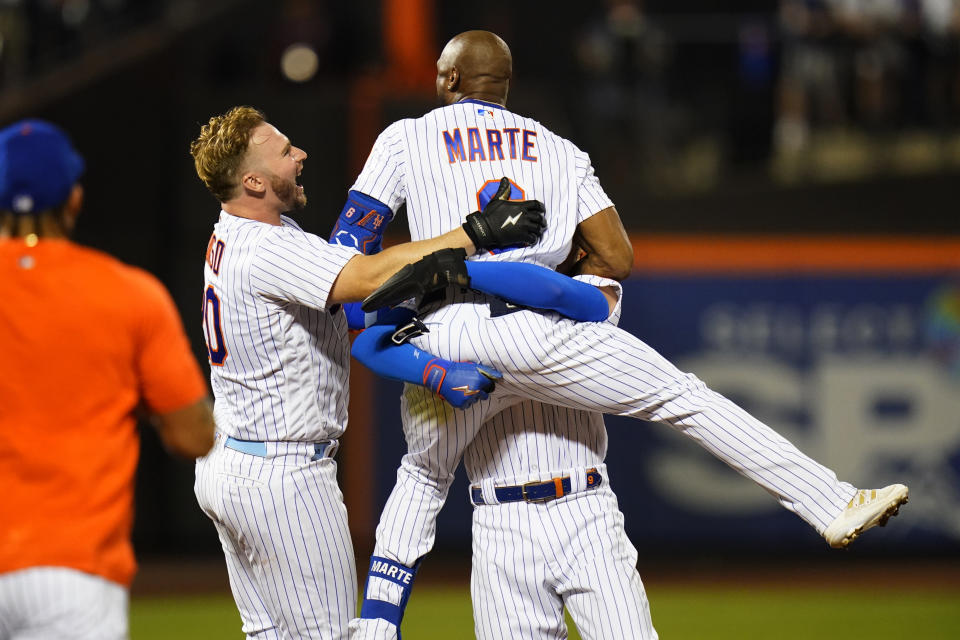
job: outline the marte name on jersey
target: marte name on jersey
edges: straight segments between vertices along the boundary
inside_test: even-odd
[[[535,155],[537,133],[531,130],[516,128],[487,128],[482,135],[478,127],[466,128],[466,151],[464,144],[464,138],[459,127],[441,132],[450,164],[465,161],[503,161],[508,154],[509,159],[536,162],[539,158]]]

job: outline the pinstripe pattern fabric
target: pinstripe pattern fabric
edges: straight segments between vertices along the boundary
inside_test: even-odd
[[[607,450],[607,434],[600,414],[529,401],[525,401],[497,414],[485,424],[464,450],[463,461],[471,482],[478,483],[486,479],[494,479],[497,485],[511,485],[540,480],[548,480],[571,469],[586,469],[602,466]]]
[[[471,580],[476,637],[481,640],[512,638],[559,640],[567,637],[563,612],[565,605],[585,640],[610,639],[652,640],[658,638],[651,621],[648,601],[636,567],[637,551],[626,536],[621,513],[604,467],[604,486],[541,504],[511,503],[474,508],[473,518],[473,566]]]
[[[535,263],[552,269],[564,260],[570,251],[574,229],[583,220],[612,205],[595,176],[588,156],[569,141],[557,136],[537,122],[497,107],[470,102],[457,104],[434,110],[420,118],[401,120],[391,125],[381,133],[364,168],[351,188],[380,200],[395,210],[406,201],[411,240],[436,237],[461,225],[467,213],[480,208],[476,193],[488,182],[506,176],[524,191],[524,199],[538,199],[546,204],[547,229],[540,241],[531,247],[514,249],[496,255],[487,254],[474,259],[521,261]],[[450,162],[442,133],[460,131],[466,150],[469,128],[476,128],[481,141],[486,141],[490,131],[517,130],[535,132],[537,162],[525,161],[518,150],[516,159],[511,159],[507,143],[503,160]]]
[[[330,458],[311,461],[314,448],[304,443],[302,451],[262,458],[223,447],[225,438],[219,433],[213,451],[197,462],[196,492],[201,508],[214,521],[224,550],[231,587],[243,621],[243,631],[251,638],[342,638],[355,611],[357,592],[355,561],[342,494],[336,482],[336,462]]]
[[[851,485],[838,481],[834,473],[801,453],[794,446],[721,395],[709,390],[695,375],[682,373],[639,339],[607,323],[574,323],[551,315],[524,311],[492,319],[478,294],[457,294],[460,301],[424,317],[431,332],[414,340],[419,348],[455,360],[474,360],[490,364],[505,373],[495,396],[464,411],[457,411],[421,387],[406,386],[402,402],[408,451],[401,463],[396,484],[380,518],[375,553],[409,564],[431,550],[435,534],[435,522],[462,454],[472,482],[494,477],[498,485],[549,478],[552,465],[591,465],[604,455],[603,435],[574,437],[566,449],[546,446],[547,442],[561,443],[578,427],[563,432],[561,414],[553,413],[540,438],[524,432],[538,424],[523,422],[535,406],[528,402],[514,409],[520,413],[509,421],[494,417],[499,411],[525,398],[595,411],[630,416],[675,427],[743,475],[760,485],[821,533],[856,491]],[[478,634],[482,620],[501,615],[497,609],[484,613],[478,604]],[[569,500],[572,505],[591,498],[588,491]],[[634,602],[625,590],[606,595]],[[586,628],[598,621],[590,616],[576,620]],[[529,592],[552,597],[544,584]],[[482,525],[495,515],[476,516],[475,524]],[[480,525],[473,533],[492,540]],[[476,509],[516,509],[510,504]],[[599,630],[594,637],[620,637]],[[529,476],[523,478],[523,464],[529,466]],[[533,575],[525,585],[538,585]],[[486,558],[475,546],[475,557]],[[475,598],[482,588],[475,582]]]
[[[706,387],[695,375],[682,372],[638,338],[608,323],[577,323],[548,314],[523,311],[491,319],[482,294],[457,293],[454,303],[423,316],[430,332],[413,340],[420,349],[451,359],[485,362],[505,373],[494,397],[465,411],[444,410],[439,402],[413,386],[405,388],[404,401],[408,450],[399,473],[431,480],[425,484],[437,498],[443,495],[461,454],[487,417],[522,398],[579,409],[626,416],[667,424],[695,441],[731,467],[760,485],[821,533],[856,492],[851,485],[838,481],[835,474],[797,450],[791,443],[732,402]],[[396,541],[399,549],[416,537],[405,533],[390,535],[389,518],[383,518],[379,531]],[[446,417],[454,429],[438,427]],[[409,513],[400,531],[411,528]],[[415,552],[426,551],[421,542]]]
[[[506,638],[550,639],[567,637],[563,613],[566,606],[584,639],[616,638],[655,639],[648,602],[636,565],[638,552],[629,541],[604,461],[608,441],[602,415],[525,400],[499,413],[486,422],[464,452],[464,464],[473,483],[500,486],[570,476],[575,493],[544,504],[511,503],[476,507],[473,516],[473,566],[471,582],[476,634],[479,639]],[[599,488],[586,489],[582,479],[590,468],[598,469],[604,480]]]
[[[425,310],[422,317],[431,331],[413,340],[416,347],[449,360],[483,362],[505,373],[493,397],[459,412],[422,387],[405,386],[402,404],[407,449],[378,527],[375,554],[410,565],[433,548],[436,518],[462,456],[472,482],[506,483],[548,478],[555,469],[591,466],[603,460],[606,444],[601,423],[588,434],[573,433],[588,418],[573,411],[547,412],[526,400],[578,410],[629,416],[673,427],[758,484],[821,533],[856,491],[759,421],[691,375],[680,371],[642,341],[608,323],[574,323],[555,314],[523,311],[491,319],[486,298],[479,293],[449,291],[446,306]],[[526,261],[554,269],[568,254],[577,224],[611,205],[585,153],[532,120],[494,106],[469,101],[437,109],[420,118],[398,121],[383,131],[353,188],[388,204],[394,210],[406,202],[411,238],[420,239],[446,232],[462,222],[463,212],[478,208],[477,193],[488,182],[508,175],[527,197],[544,201],[548,228],[538,245],[473,259]],[[540,558],[527,557],[521,548],[537,530],[549,533],[547,509],[525,505],[495,505],[475,509],[474,563],[483,565],[474,576],[474,599],[493,603],[490,611],[477,604],[477,633],[483,637],[563,637],[556,621],[556,597],[563,599],[562,568],[543,566],[556,548],[541,540]],[[606,550],[619,549],[618,561],[592,578],[617,592],[610,599],[637,603],[633,636],[600,627],[598,596],[567,599],[591,638],[655,637],[638,575],[625,569],[632,548],[615,523],[608,523]],[[554,506],[571,517],[558,534],[575,545],[576,510],[609,509],[613,494],[607,490],[574,495]],[[534,143],[529,154],[496,154],[482,143],[510,131],[528,131]],[[511,625],[528,625],[523,633],[499,627],[493,617],[520,606],[512,597],[528,601],[531,611],[520,610]],[[388,586],[367,585],[371,597],[394,601]],[[493,591],[512,578],[516,587],[498,602]],[[516,410],[498,422],[494,415],[521,402]],[[450,143],[459,132],[465,149]]]
[[[216,526],[226,557],[231,586],[248,638],[342,638],[355,611],[357,593],[356,570],[345,505],[336,480],[336,462],[329,458],[312,461],[315,442],[338,438],[345,430],[348,400],[349,347],[345,314],[326,310],[330,289],[341,269],[357,252],[303,231],[286,216],[278,227],[221,213],[210,245],[217,248],[205,267],[204,329],[211,355],[211,384],[214,392],[218,442],[210,454],[197,462],[196,492],[200,505]],[[265,458],[223,447],[226,437],[267,442]]]
[[[122,640],[128,638],[128,615],[129,597],[127,589],[103,578],[71,569],[56,567],[37,567],[0,575],[0,640]]]
[[[222,366],[211,366],[211,382],[215,397],[215,417],[219,430],[238,439],[268,441],[319,441],[340,437],[345,426],[348,401],[349,346],[345,316],[341,313],[331,314],[325,309],[329,291],[344,264],[358,253],[352,248],[330,244],[317,236],[303,232],[291,219],[283,217],[284,226],[278,227],[222,213],[213,233],[224,244],[223,257],[216,274],[209,263],[205,268],[205,287],[212,287],[219,301],[220,319],[226,353]],[[209,345],[216,342],[211,334],[212,311],[207,304],[204,328]]]
[[[350,632],[349,636],[350,640],[398,640],[400,635],[396,625],[381,618],[356,618],[350,622],[349,628]]]

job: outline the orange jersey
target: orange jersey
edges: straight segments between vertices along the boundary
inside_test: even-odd
[[[134,413],[141,402],[154,412],[165,413],[196,403],[207,394],[205,382],[188,345],[178,313],[167,291],[154,277],[99,252],[60,239],[43,239],[31,249],[20,239],[0,240],[0,573],[35,566],[71,567],[129,586],[136,568],[130,537],[133,517],[134,474],[140,448]]]

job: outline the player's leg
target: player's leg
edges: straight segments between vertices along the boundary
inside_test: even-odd
[[[1,611],[12,614],[6,623],[0,623],[0,637],[16,640],[43,640],[54,638],[65,640],[123,640],[128,638],[128,618],[129,596],[126,588],[103,578],[71,569],[56,567],[38,567],[0,575],[0,598],[3,602]]]
[[[257,575],[240,543],[224,525],[215,522],[225,555],[229,581],[232,593],[241,617],[242,629],[247,638],[261,640],[278,640],[282,637],[277,625],[273,622],[264,599],[260,592]]]
[[[555,488],[557,478],[568,496],[545,504],[527,504],[523,522],[495,517],[508,505],[482,505],[475,508],[475,520],[489,513],[494,526],[511,530],[508,534],[494,532],[501,537],[513,537],[518,546],[543,548],[540,565],[550,568],[551,582],[536,580],[519,584],[523,590],[540,589],[540,598],[555,601],[556,617],[562,618],[563,600],[585,638],[654,638],[647,599],[636,566],[637,552],[625,534],[624,524],[603,458],[606,452],[606,431],[602,414],[525,401],[495,415],[484,427],[464,454],[464,464],[472,479],[489,479],[474,484],[486,504],[488,495],[499,501],[496,488],[551,480]],[[489,592],[498,594],[504,591],[503,580],[496,576],[488,581],[489,589],[474,590],[477,597],[490,598]],[[474,574],[485,575],[496,564],[482,558],[474,564]],[[504,600],[519,599],[511,593],[487,613],[488,620]],[[538,629],[533,625],[514,637],[526,637]],[[511,531],[518,524],[523,526],[519,534]],[[528,486],[536,497],[539,488]],[[510,490],[502,490],[502,496],[507,497]]]
[[[405,584],[384,576],[384,571],[393,571],[396,575],[415,576],[418,561],[432,549],[436,532],[436,518],[445,501],[464,447],[471,441],[486,415],[499,410],[505,403],[514,401],[505,396],[478,403],[466,410],[456,410],[426,388],[406,385],[401,404],[408,452],[404,455],[397,473],[397,481],[382,512],[376,532],[376,543],[364,591],[360,618],[351,622],[351,639],[386,639],[399,637],[398,625],[413,585],[413,577]]]
[[[554,316],[522,311],[478,323],[472,335],[466,336],[463,358],[492,365],[505,374],[497,392],[516,393],[542,402],[610,414],[624,415],[669,425],[700,444],[711,453],[773,494],[785,508],[799,515],[820,533],[839,515],[856,491],[854,487],[837,479],[835,474],[799,451],[794,445],[732,402],[710,389],[694,375],[682,372],[638,338],[607,323],[574,323]],[[431,342],[438,347],[431,352],[444,357],[444,336],[434,335]],[[444,328],[430,325],[432,333],[444,332]]]
[[[629,638],[640,640],[656,640],[658,636],[652,624],[648,600],[636,566],[637,552],[625,533],[623,517],[611,487],[606,483],[597,489],[580,493],[558,502],[555,509],[546,509],[550,522],[547,526],[558,532],[551,541],[557,562],[561,565],[563,578],[558,589],[582,637],[586,640]],[[604,470],[605,481],[609,478]]]
[[[216,479],[220,484],[216,517],[231,532],[244,561],[244,582],[238,582],[235,594],[244,594],[242,587],[255,587],[255,595],[262,603],[282,637],[313,638],[345,638],[348,621],[354,616],[357,592],[355,562],[342,495],[336,482],[336,464],[329,458],[313,461],[303,452],[268,459],[223,449],[225,461]],[[252,590],[249,598],[237,597],[238,605],[254,611]]]
[[[514,503],[476,506],[473,515],[473,552],[471,578],[471,589],[476,637],[480,640],[498,640],[504,638],[523,638],[527,640],[553,640],[567,637],[562,599],[555,590],[561,576],[561,567],[553,557],[549,546],[544,544],[544,537],[552,536],[553,532],[544,530],[539,506],[518,502]]]
[[[437,515],[445,501],[459,458],[455,451],[441,449],[443,455],[431,460],[427,452],[433,450],[428,441],[437,442],[444,439],[440,430],[436,428],[433,438],[421,438],[427,429],[416,429],[408,439],[408,453],[404,455],[397,473],[397,480],[381,514],[375,536],[375,546],[364,587],[360,617],[350,621],[350,640],[395,640],[400,638],[400,625],[414,582],[419,560],[432,549],[435,537]],[[405,435],[410,410],[420,417],[432,415],[454,421],[458,414],[472,415],[477,410],[476,406],[461,412],[456,411],[442,399],[423,387],[405,385],[402,401]],[[404,576],[404,581],[391,580],[385,573],[390,572]],[[455,454],[457,459],[446,459]]]
[[[357,597],[356,567],[343,498],[336,481],[336,464],[332,458],[301,464],[275,465],[266,481],[267,487],[252,498],[260,500],[262,518],[248,530],[247,536],[253,538],[251,562],[262,584],[271,585],[268,594],[274,619],[285,634],[297,638],[347,638],[347,624],[355,613]]]
[[[13,633],[23,624],[24,608],[22,601],[22,589],[17,586],[18,577],[22,572],[0,573],[0,640],[11,640]]]
[[[235,493],[234,483],[239,482],[239,478],[229,479],[218,467],[219,455],[215,450],[197,461],[195,492],[202,510],[210,517],[217,531],[224,552],[231,590],[241,618],[243,633],[249,638],[260,640],[280,640],[280,631],[271,618],[265,596],[261,594],[259,578],[250,561],[250,549],[240,533],[234,531],[221,516],[224,512],[223,493]],[[216,445],[222,447],[219,436]],[[236,508],[230,510],[235,513]]]
[[[377,528],[375,553],[410,566],[432,549],[435,536],[436,517],[444,502],[462,453],[461,440],[469,440],[482,420],[488,401],[465,410],[456,410],[438,396],[424,387],[405,385],[401,404],[407,448],[397,472],[397,482],[384,508]]]

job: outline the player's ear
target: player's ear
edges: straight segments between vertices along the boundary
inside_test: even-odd
[[[262,177],[257,173],[247,171],[241,177],[240,184],[243,189],[254,194],[263,194],[266,190],[266,184]]]
[[[456,67],[452,67],[449,72],[446,79],[446,90],[452,93],[456,92],[459,86],[461,77],[459,71]]]
[[[72,231],[75,226],[77,218],[81,210],[84,196],[84,189],[79,183],[74,185],[66,202],[63,209],[63,223],[67,232]]]

